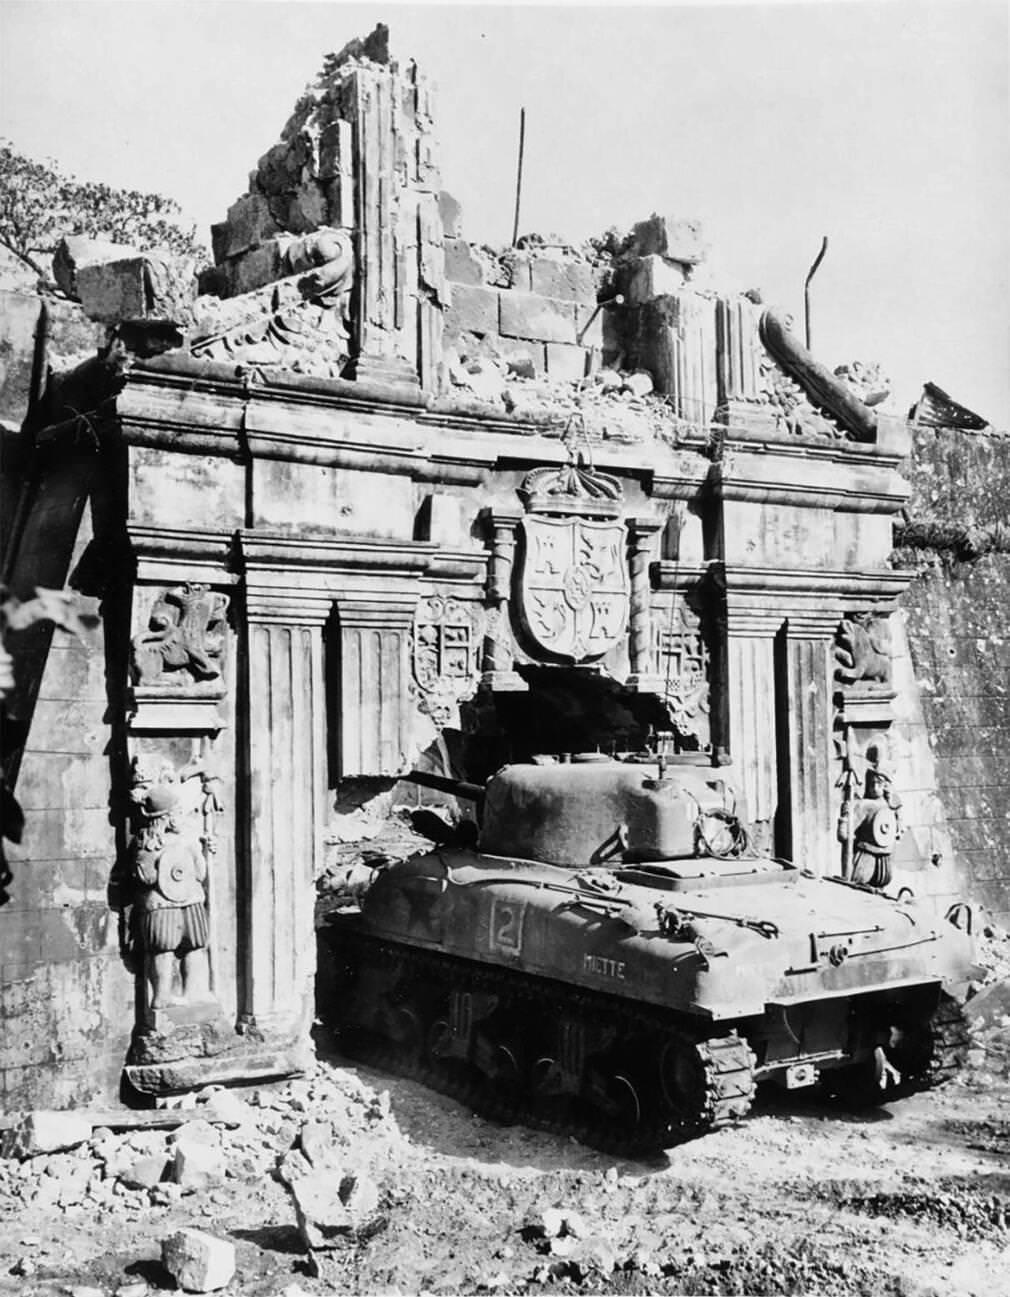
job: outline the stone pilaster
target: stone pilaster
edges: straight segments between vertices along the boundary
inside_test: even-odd
[[[439,183],[432,150],[432,96],[426,80],[411,63],[403,72],[394,65],[359,64],[348,73],[349,110],[355,129],[354,171],[357,254],[358,343],[354,370],[357,377],[395,383],[434,386],[441,349],[441,300],[444,276],[443,236],[437,201]]]
[[[773,840],[778,818],[780,792],[777,720],[776,639],[782,618],[771,610],[758,612],[733,609],[729,614],[726,642],[727,667],[726,682],[730,756],[738,785],[745,801],[745,813],[757,836],[759,846],[781,849],[781,845]]]
[[[654,538],[664,525],[663,519],[635,517],[628,519],[628,555],[630,582],[629,655],[630,673],[625,686],[641,692],[659,692],[662,688],[662,680],[653,672],[652,589],[650,575],[650,565],[654,557]]]
[[[834,873],[838,852],[833,836],[834,815],[832,807],[833,771],[833,654],[834,618],[807,617],[788,620],[785,636],[789,758],[788,844],[787,853],[794,863],[819,875]]]
[[[322,629],[329,604],[308,599],[299,607],[277,603],[253,586],[249,591],[248,665],[246,914],[240,1022],[264,1031],[308,1030],[316,952],[311,941],[315,871],[320,858],[325,794],[326,756]]]
[[[341,776],[372,775],[396,776],[403,773],[410,744],[408,719],[409,655],[411,629],[418,596],[416,592],[390,596],[378,591],[372,597],[338,597],[336,601],[339,629],[340,661],[339,680],[340,702],[339,747]]]
[[[482,668],[482,685],[493,690],[522,691],[528,686],[513,669],[513,657],[510,624],[510,603],[516,544],[516,529],[522,515],[517,511],[493,510],[487,515],[491,534],[491,551],[487,581],[488,628],[483,647]]]

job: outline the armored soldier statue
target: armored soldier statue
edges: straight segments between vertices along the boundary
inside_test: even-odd
[[[844,845],[847,867],[843,871],[851,881],[880,889],[887,887],[892,879],[892,855],[895,845],[903,830],[901,818],[901,798],[894,789],[890,772],[880,760],[867,764],[863,796],[847,799],[843,806],[837,834]]]
[[[164,774],[155,781],[135,769],[133,797],[139,808],[140,824],[132,845],[134,871],[139,893],[135,908],[136,934],[145,958],[145,971],[151,987],[150,1009],[164,1009],[174,1003],[172,991],[177,961],[179,966],[184,1003],[196,1004],[210,999],[208,955],[209,936],[205,884],[207,873],[206,859],[198,841],[184,833],[179,816],[180,785],[173,776]]]

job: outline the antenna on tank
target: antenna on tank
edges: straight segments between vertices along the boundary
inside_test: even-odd
[[[805,343],[807,350],[811,350],[811,320],[809,287],[812,279],[822,262],[828,247],[828,237],[825,235],[819,252],[809,270],[804,283],[805,333]]]
[[[518,236],[524,153],[525,129],[525,109],[523,106],[520,111],[520,119],[515,206],[512,246],[516,247]]]

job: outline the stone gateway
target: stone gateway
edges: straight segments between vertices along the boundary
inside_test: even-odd
[[[315,966],[314,891],[333,844],[355,841],[355,827],[418,802],[410,770],[481,784],[504,763],[642,751],[719,773],[756,848],[818,874],[913,889],[944,913],[960,890],[952,858],[932,864],[943,823],[920,752],[904,736],[909,684],[899,602],[911,575],[891,566],[892,528],[908,498],[909,427],[882,406],[879,385],[834,374],[807,352],[782,314],[713,283],[696,223],[653,214],[621,240],[577,249],[530,237],[497,255],[461,237],[458,204],[441,189],[431,87],[415,64],[394,59],[383,28],[326,61],[213,236],[214,264],[197,279],[154,256],[103,251],[77,278],[82,309],[105,330],[96,355],[49,378],[41,330],[5,564],[13,594],[68,584],[102,624],[96,649],[52,628],[11,635],[17,739],[6,776],[26,815],[22,841],[10,848],[12,904],[0,909],[7,1036],[0,1067],[9,1108],[169,1095],[195,1086],[297,1073],[310,1058]],[[584,972],[602,983],[621,982],[624,963],[590,953]],[[514,913],[497,934],[499,951],[520,950],[524,932]]]

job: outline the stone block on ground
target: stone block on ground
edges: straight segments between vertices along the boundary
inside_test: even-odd
[[[169,1137],[172,1148],[172,1180],[184,1189],[200,1189],[224,1177],[226,1169],[225,1159],[221,1148],[219,1131],[207,1121],[200,1119],[185,1123]]]
[[[512,290],[501,293],[500,331],[504,336],[553,342],[576,343],[575,307],[573,302],[546,297],[536,294]]]
[[[184,1229],[162,1241],[162,1264],[182,1290],[189,1292],[202,1293],[220,1290],[230,1282],[235,1272],[235,1247],[229,1242],[196,1229]]]
[[[368,1176],[350,1173],[341,1177],[331,1169],[295,1179],[289,1186],[294,1202],[298,1230],[307,1248],[314,1251],[327,1250],[357,1239],[367,1238],[382,1226],[384,1219],[379,1207],[379,1189]]]
[[[201,1189],[213,1182],[223,1178],[226,1171],[226,1163],[221,1149],[201,1142],[189,1140],[180,1142],[175,1145],[172,1164],[172,1179],[184,1189]]]
[[[340,1171],[340,1158],[333,1123],[309,1121],[303,1125],[299,1135],[299,1142],[301,1150],[314,1172],[327,1170]]]
[[[160,1183],[169,1165],[169,1159],[163,1155],[154,1155],[139,1159],[118,1177],[126,1187],[138,1189],[149,1189]]]
[[[90,1140],[92,1132],[91,1120],[79,1112],[69,1111],[37,1110],[26,1115],[17,1126],[8,1131],[4,1138],[2,1151],[4,1156],[25,1158],[72,1148]]]
[[[453,284],[451,290],[451,301],[445,314],[445,328],[448,333],[459,333],[470,332],[482,335],[499,332],[499,290],[476,285]]]
[[[636,370],[625,377],[623,385],[624,390],[637,397],[649,395],[654,391],[655,386],[652,375],[648,371],[642,370]]]

